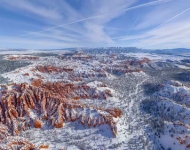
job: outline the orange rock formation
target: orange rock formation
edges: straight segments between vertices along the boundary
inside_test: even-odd
[[[40,57],[32,56],[12,56],[8,57],[8,60],[22,60],[26,59],[31,60],[38,60],[39,58]]]
[[[85,99],[88,98],[93,97],[90,87],[85,84],[79,85],[67,84],[63,84],[58,82],[54,83],[49,82],[45,83],[40,80],[34,80],[32,85],[22,84],[15,84],[12,88],[12,90],[8,90],[3,93],[0,104],[0,122],[4,124],[10,130],[12,135],[18,135],[20,130],[25,130],[32,127],[39,128],[43,128],[42,121],[49,121],[52,126],[56,128],[62,128],[66,121],[74,121],[78,120],[84,125],[96,127],[105,123],[110,125],[112,131],[115,136],[117,133],[117,129],[116,124],[113,119],[113,117],[121,117],[122,113],[120,109],[116,109],[98,110],[94,109],[96,113],[96,117],[91,117],[87,115],[81,113],[84,109],[89,110],[94,107],[88,108],[83,104],[79,101],[74,100],[77,96],[79,100],[81,98]],[[98,94],[103,95],[112,96],[110,91],[106,90],[107,91]],[[95,97],[99,99],[99,96]]]

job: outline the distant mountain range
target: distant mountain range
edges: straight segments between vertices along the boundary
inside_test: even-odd
[[[158,49],[154,50],[150,49],[144,49],[133,47],[106,47],[92,48],[88,48],[84,47],[86,48],[67,48],[59,49],[53,49],[58,51],[60,50],[61,51],[67,50],[80,51],[78,50],[92,53],[98,52],[101,53],[108,53],[106,54],[115,53],[119,53],[123,52],[128,53],[132,52],[133,53],[137,53],[141,52],[146,53],[151,53],[168,54],[172,54],[176,53],[174,54],[189,53],[190,51],[190,49],[183,48],[167,49]],[[29,49],[0,49],[0,51],[30,51]],[[40,49],[41,52],[42,51],[54,51],[51,49]],[[35,51],[35,50],[32,50],[33,51]],[[37,51],[40,51],[38,50],[36,50]]]

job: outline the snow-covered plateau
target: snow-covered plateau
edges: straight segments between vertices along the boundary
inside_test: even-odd
[[[123,49],[117,50],[110,49],[96,50],[81,49],[80,51],[75,50],[39,51],[24,51],[18,53],[2,51],[0,55],[0,143],[0,150],[18,149],[27,150],[49,149],[50,150],[146,150],[186,150],[190,149],[190,60],[187,56],[187,53],[178,55],[176,54],[167,54],[148,52],[128,52]]]

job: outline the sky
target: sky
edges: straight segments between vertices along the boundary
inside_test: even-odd
[[[190,48],[190,0],[18,0],[0,0],[0,48],[13,48],[36,49],[55,49],[77,47],[136,47],[146,49],[185,48]]]

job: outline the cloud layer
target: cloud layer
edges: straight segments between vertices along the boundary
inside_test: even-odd
[[[31,1],[27,0],[14,1],[0,0],[0,20],[2,24],[0,30],[0,47],[5,48],[22,48],[45,49],[73,47],[90,47],[123,46],[132,46],[151,49],[164,48],[174,48],[179,47],[190,48],[190,20],[189,16],[190,12],[190,1],[186,0],[124,0],[85,0],[81,1],[59,0],[54,1],[36,0]]]

